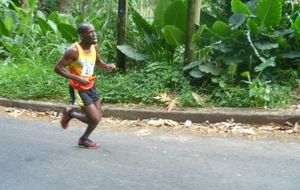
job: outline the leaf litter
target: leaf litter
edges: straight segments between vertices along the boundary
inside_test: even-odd
[[[283,125],[273,123],[261,125],[245,124],[236,122],[232,119],[224,122],[215,123],[211,123],[208,121],[201,123],[194,123],[188,119],[184,122],[179,122],[167,119],[155,118],[139,120],[125,120],[109,117],[102,118],[101,125],[101,129],[114,130],[120,130],[133,131],[134,134],[141,137],[148,136],[157,132],[158,131],[162,131],[182,133],[187,133],[195,135],[200,135],[222,137],[244,137],[254,139],[278,139],[287,141],[292,140],[300,141],[300,128],[299,123],[291,123],[287,122]],[[62,114],[54,111],[38,112],[30,110],[10,107],[0,107],[0,114],[8,115],[9,117],[34,120],[46,120],[58,124]],[[76,126],[82,126],[82,123],[72,120],[73,124]]]

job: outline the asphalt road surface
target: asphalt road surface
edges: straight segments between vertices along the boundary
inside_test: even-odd
[[[108,190],[185,190],[189,189],[202,190],[300,190],[300,142],[260,141],[253,141],[230,138],[218,138],[172,134],[163,132],[139,137],[130,131],[97,129],[90,138],[101,143],[102,148],[95,150],[79,149],[76,144],[79,136],[83,133],[84,127],[72,127],[66,130],[61,129],[58,124],[44,121],[33,121],[4,117],[0,117],[0,190],[83,190],[87,189]]]

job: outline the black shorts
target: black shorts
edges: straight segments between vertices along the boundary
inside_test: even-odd
[[[99,100],[100,100],[100,94],[96,88],[95,85],[94,87],[88,90],[81,90],[73,89],[74,93],[73,94],[72,89],[70,89],[70,94],[72,101],[73,104],[77,104],[76,103],[81,106],[81,107],[90,105]],[[69,87],[71,88],[73,87]]]

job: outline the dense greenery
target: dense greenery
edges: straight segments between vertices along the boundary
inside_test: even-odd
[[[76,27],[83,21],[89,21],[95,25],[101,46],[101,54],[104,60],[114,62],[117,48],[128,56],[127,67],[127,73],[108,73],[101,71],[96,72],[98,79],[97,86],[102,90],[103,102],[120,103],[156,104],[173,102],[182,106],[222,106],[245,107],[272,107],[289,105],[296,101],[298,97],[292,91],[300,85],[299,75],[300,71],[299,61],[300,55],[299,47],[300,33],[300,6],[289,1],[277,0],[253,0],[249,1],[233,0],[224,1],[216,0],[204,0],[201,15],[201,24],[193,38],[191,45],[197,53],[197,60],[189,65],[183,65],[183,57],[187,8],[185,0],[158,0],[153,9],[153,18],[145,18],[143,12],[142,1],[130,1],[128,20],[128,26],[127,45],[116,47],[117,3],[112,0],[80,0],[68,5],[68,11],[64,13],[58,12],[58,1],[45,1],[29,0],[29,7],[22,7],[19,1],[2,0],[0,6],[0,60],[1,64],[0,71],[1,96],[6,97],[28,99],[61,99],[68,100],[67,82],[53,72],[53,66],[68,46],[77,40]],[[185,72],[189,72],[189,76],[184,76]],[[155,1],[148,4],[153,5]]]

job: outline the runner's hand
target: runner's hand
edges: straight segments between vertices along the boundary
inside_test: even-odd
[[[107,70],[111,71],[112,72],[116,70],[116,68],[115,64],[107,64]]]
[[[86,78],[82,77],[80,77],[78,81],[78,82],[83,85],[87,85],[91,82]]]

